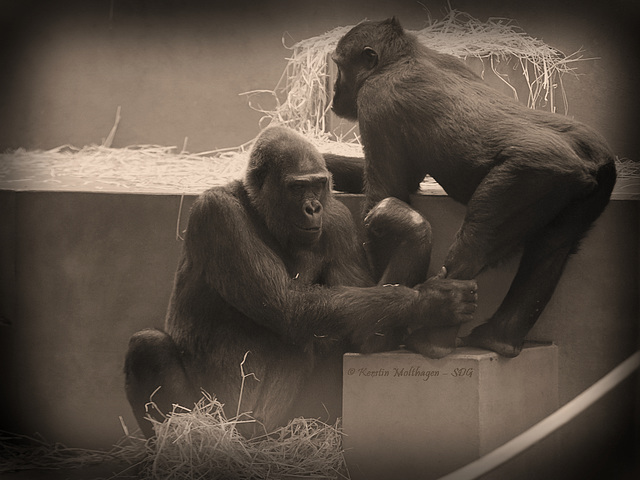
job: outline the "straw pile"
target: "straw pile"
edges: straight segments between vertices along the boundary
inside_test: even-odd
[[[453,10],[441,21],[429,21],[429,25],[416,33],[419,39],[426,45],[438,51],[464,59],[472,57],[489,61],[492,72],[502,81],[509,85],[517,100],[518,96],[515,89],[510,83],[509,78],[497,71],[496,67],[499,62],[514,62],[513,71],[519,67],[528,87],[526,103],[529,108],[543,108],[556,113],[555,89],[559,87],[564,104],[564,112],[569,111],[561,76],[567,73],[574,73],[574,63],[583,60],[580,50],[567,56],[560,51],[525,33],[511,19],[491,18],[486,22],[482,22],[465,13]]]
[[[0,155],[0,188],[22,189],[93,190],[196,194],[210,187],[220,185],[241,177],[245,169],[252,140],[239,147],[195,154],[186,152],[186,141],[182,148],[151,145],[142,145],[124,148],[110,148],[119,120],[119,110],[114,127],[102,145],[92,145],[81,148],[66,145],[50,150],[26,151],[22,149]],[[579,52],[568,56],[525,33],[510,20],[493,18],[483,22],[453,9],[442,20],[434,21],[429,18],[426,27],[414,33],[431,48],[465,59],[480,59],[488,70],[508,84],[510,79],[498,71],[497,66],[512,65],[515,72],[527,81],[526,103],[532,108],[542,108],[555,111],[557,106],[555,89],[559,89],[566,113],[566,98],[562,84],[562,76],[573,71],[573,65],[582,58]],[[362,151],[357,135],[330,133],[328,123],[331,95],[330,62],[327,57],[342,36],[352,27],[346,26],[297,43],[290,48],[291,55],[280,80],[273,90],[261,90],[245,93],[250,106],[264,114],[259,127],[275,124],[286,125],[302,133],[322,151],[362,157]],[[275,100],[275,107],[269,111],[258,106]],[[627,162],[625,172],[637,173],[632,162]]]
[[[323,479],[349,479],[341,447],[341,432],[338,424],[332,426],[315,419],[296,418],[284,427],[263,436],[247,440],[238,433],[236,426],[240,423],[255,422],[248,413],[227,420],[221,405],[216,399],[207,395],[191,410],[176,405],[164,423],[153,421],[156,436],[148,442],[137,436],[126,435],[112,450],[106,452],[69,448],[59,444],[51,445],[41,439],[32,439],[15,435],[0,436],[0,473],[38,468],[43,469],[79,468],[109,462],[123,465],[123,469],[112,478],[167,479],[177,480],[208,479],[242,480],[247,479],[284,479],[300,478]]]
[[[228,420],[225,416],[221,404],[207,395],[192,411],[176,407],[165,423],[154,422],[154,429],[157,436],[155,443],[143,465],[144,476],[151,478],[191,479],[196,478],[253,479],[269,479],[306,478],[329,479],[348,478],[341,447],[341,435],[338,425],[331,426],[314,419],[296,418],[287,425],[269,434],[247,440],[238,433],[236,427],[237,423],[255,423],[254,419],[245,414]]]

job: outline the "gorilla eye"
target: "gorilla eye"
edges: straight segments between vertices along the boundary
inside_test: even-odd
[[[288,188],[292,193],[297,194],[304,192],[305,188],[305,184],[303,183],[296,182],[288,184]]]
[[[366,47],[365,46],[362,52],[362,55],[369,68],[372,68],[376,66],[378,62],[378,55],[374,49],[370,47]]]
[[[314,182],[313,187],[314,194],[319,195],[325,188],[327,184],[327,180],[328,179],[324,178],[318,180]]]

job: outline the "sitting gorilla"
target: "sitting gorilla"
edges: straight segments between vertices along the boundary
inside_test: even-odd
[[[149,438],[153,433],[152,425],[145,417],[150,395],[161,412],[170,412],[173,404],[190,407],[202,397],[201,389],[215,395],[230,413],[250,411],[268,432],[292,418],[296,402],[322,364],[333,357],[339,367],[342,354],[348,349],[370,351],[397,347],[398,329],[427,326],[455,326],[472,319],[477,299],[475,282],[434,277],[425,282],[431,243],[429,225],[422,217],[397,199],[385,199],[367,217],[367,250],[374,266],[370,266],[349,210],[332,195],[330,174],[320,153],[297,133],[281,127],[265,129],[254,145],[244,180],[203,192],[192,207],[164,330],[147,329],[132,335],[125,363],[127,397],[143,433]],[[244,424],[242,432],[246,437],[258,433],[257,424]],[[243,370],[247,375],[240,399],[242,377],[240,367],[246,355]],[[378,272],[380,283],[376,285],[371,270]],[[161,420],[159,412],[148,412]]]

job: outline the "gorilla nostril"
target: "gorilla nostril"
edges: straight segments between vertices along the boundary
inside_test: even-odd
[[[320,213],[322,209],[322,206],[320,202],[316,201],[312,202],[307,202],[304,207],[304,211],[308,216],[312,216]]]

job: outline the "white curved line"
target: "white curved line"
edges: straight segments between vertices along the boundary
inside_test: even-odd
[[[558,410],[513,439],[484,456],[455,471],[443,476],[438,480],[472,480],[492,470],[521,453],[557,429],[571,420],[598,400],[636,370],[640,365],[640,352],[639,350],[605,376]]]

